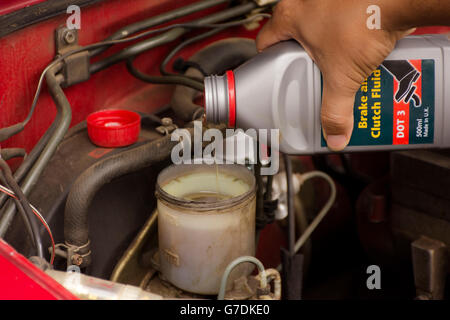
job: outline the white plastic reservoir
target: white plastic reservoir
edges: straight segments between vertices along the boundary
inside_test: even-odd
[[[168,281],[181,289],[198,294],[212,295],[218,293],[222,275],[228,264],[239,256],[255,255],[255,177],[246,167],[238,165],[219,165],[193,164],[191,165],[173,165],[163,170],[158,177],[156,192],[158,200],[158,234],[161,272]],[[249,275],[254,268],[250,263],[244,263],[234,269],[229,278],[228,289],[236,278]]]

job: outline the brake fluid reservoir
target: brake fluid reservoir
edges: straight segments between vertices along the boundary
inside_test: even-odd
[[[217,294],[219,290],[221,277],[228,264],[238,257],[255,254],[255,180],[253,175],[245,166],[235,165],[223,165],[186,164],[182,165],[173,165],[163,170],[158,177],[156,190],[158,214],[158,234],[161,272],[166,279],[174,285],[184,290],[195,293],[208,295]],[[247,262],[235,268],[231,274],[228,283],[229,287],[237,277],[249,275],[253,269],[252,265]]]

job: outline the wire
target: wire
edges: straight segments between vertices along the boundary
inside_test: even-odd
[[[0,159],[0,167],[3,172],[5,179],[8,185],[13,189],[25,212],[30,223],[33,235],[36,251],[37,256],[44,259],[44,256],[41,238],[39,232],[39,228],[37,222],[33,218],[33,213],[29,203],[17,182],[14,178],[11,170],[9,166],[4,159]]]
[[[23,220],[26,228],[31,238],[34,247],[37,244],[35,243],[33,230],[31,226],[30,221],[21,203],[17,199],[13,199],[19,212],[20,213]],[[5,177],[3,173],[4,172],[0,170],[0,181],[2,185],[3,183],[6,187],[10,188],[9,184],[7,182]],[[5,193],[0,194],[6,198],[8,198],[8,197]]]
[[[322,220],[330,210],[335,200],[336,196],[336,188],[335,184],[333,180],[330,176],[323,172],[319,171],[311,171],[301,175],[300,178],[301,187],[304,183],[304,182],[310,179],[318,177],[322,178],[327,181],[330,187],[330,195],[327,201],[318,214],[311,223],[302,234],[299,239],[295,242],[294,252],[298,252]],[[277,270],[281,270],[281,265],[277,266]]]
[[[34,214],[40,221],[43,224],[47,231],[49,235],[52,245],[52,250],[51,259],[50,263],[53,264],[55,255],[55,244],[53,236],[50,228],[47,222],[40,212],[32,205],[30,203],[30,207],[31,207]],[[18,200],[17,196],[16,195],[13,191],[6,187],[2,185],[0,185],[0,192],[2,192],[13,198]]]
[[[218,300],[224,300],[227,282],[230,274],[233,269],[238,265],[245,262],[249,262],[255,264],[259,270],[260,276],[260,287],[264,289],[267,287],[267,278],[264,266],[263,265],[260,260],[252,256],[242,256],[232,261],[226,268],[224,272],[221,280],[220,287],[218,295]]]

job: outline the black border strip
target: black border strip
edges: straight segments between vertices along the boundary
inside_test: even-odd
[[[77,5],[80,7],[84,7],[104,0],[62,0],[54,1],[50,0],[31,6],[0,16],[0,37],[3,37],[7,35],[31,25],[44,21],[61,14],[65,14],[68,6],[71,5]]]

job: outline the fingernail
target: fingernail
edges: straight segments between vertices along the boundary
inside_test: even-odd
[[[347,137],[344,135],[328,135],[326,141],[327,139],[327,144],[330,149],[334,151],[339,151],[345,148],[347,144]]]

